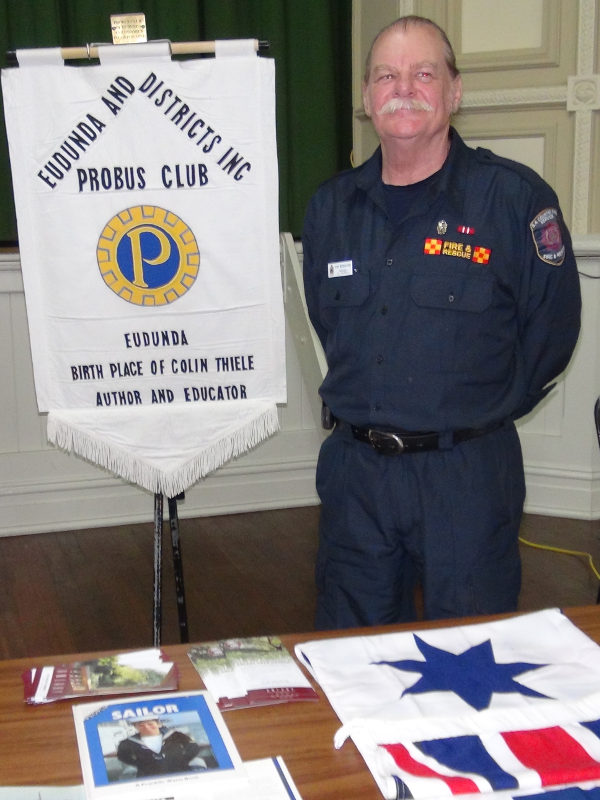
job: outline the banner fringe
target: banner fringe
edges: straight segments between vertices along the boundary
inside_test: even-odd
[[[279,430],[279,421],[276,404],[236,430],[214,442],[176,469],[168,472],[148,463],[133,452],[73,425],[64,419],[56,419],[51,413],[48,418],[47,429],[48,441],[66,452],[71,452],[96,465],[103,467],[119,476],[156,494],[161,493],[171,498],[179,494],[227,462],[259,444]]]

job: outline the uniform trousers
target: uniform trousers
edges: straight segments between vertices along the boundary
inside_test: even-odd
[[[496,430],[446,449],[394,455],[381,455],[368,444],[355,440],[347,426],[335,429],[322,445],[317,468],[317,489],[322,503],[316,571],[317,596],[316,629],[333,629],[416,620],[415,594],[417,585],[422,585],[424,618],[435,619],[516,611],[521,579],[518,537],[525,496],[525,485],[521,447],[514,423],[507,423]]]

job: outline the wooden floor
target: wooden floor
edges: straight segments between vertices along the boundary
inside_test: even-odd
[[[0,538],[0,659],[49,654],[152,646],[153,525],[151,520],[146,524]],[[313,571],[317,540],[318,507],[311,507],[179,520],[190,636],[191,642],[226,637],[311,630],[315,603]],[[564,607],[595,603],[599,584],[585,557],[550,552],[523,546],[523,588],[519,605],[524,611],[551,606]],[[535,542],[590,553],[600,569],[600,521],[590,522],[526,515],[521,535]],[[168,524],[165,523],[162,643],[176,643],[179,637]]]

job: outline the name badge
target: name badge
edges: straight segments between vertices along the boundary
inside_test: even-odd
[[[352,260],[346,260],[344,261],[328,262],[328,277],[330,278],[346,276],[353,274],[353,264]]]

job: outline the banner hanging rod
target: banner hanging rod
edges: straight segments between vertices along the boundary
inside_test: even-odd
[[[214,53],[216,48],[215,41],[193,41],[189,42],[170,42],[171,55],[177,55],[208,54]],[[98,44],[87,44],[83,46],[60,48],[61,56],[64,60],[81,60],[98,58]],[[270,43],[264,40],[254,40],[255,44],[255,50],[259,53],[265,52],[269,49]],[[9,65],[17,63],[16,51],[7,51],[7,61]]]

